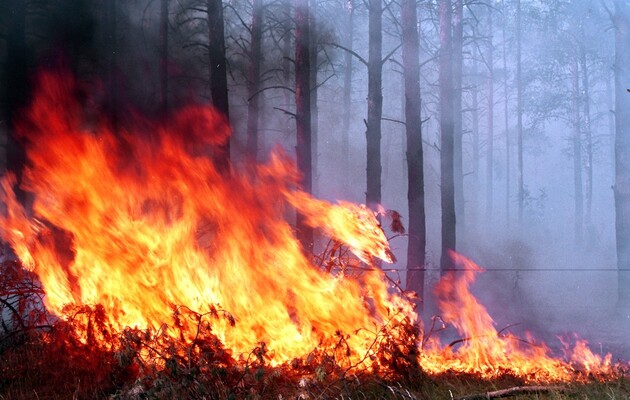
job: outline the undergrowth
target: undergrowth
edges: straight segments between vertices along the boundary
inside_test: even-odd
[[[370,353],[362,360],[373,366],[371,370],[344,363],[344,353],[350,350],[344,344],[351,333],[337,332],[336,345],[314,349],[310,354],[282,365],[272,365],[265,343],[259,343],[248,355],[233,355],[212,332],[213,322],[223,319],[234,325],[234,318],[227,312],[214,308],[201,313],[183,306],[173,307],[172,321],[155,329],[113,329],[102,306],[67,306],[60,318],[48,314],[43,306],[43,291],[35,276],[24,270],[17,261],[0,263],[0,310],[2,317],[0,328],[0,399],[97,399],[126,400],[156,399],[482,399],[500,389],[528,386],[521,378],[507,375],[488,381],[475,376],[458,373],[446,373],[438,376],[426,374],[418,363],[418,327],[409,321],[388,322],[377,334]],[[630,384],[624,375],[606,382],[594,381],[544,387],[540,392],[523,394],[512,392],[511,399],[630,399]],[[191,324],[196,328],[192,337],[187,333]]]

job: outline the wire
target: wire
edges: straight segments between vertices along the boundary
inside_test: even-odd
[[[529,269],[521,268],[492,268],[470,269],[446,268],[448,269],[432,268],[382,268],[383,271],[388,272],[413,271],[434,271],[475,272],[483,273],[484,272],[516,272],[514,271],[523,272],[630,272],[630,269],[606,268],[570,268],[566,269],[558,268],[533,268]]]

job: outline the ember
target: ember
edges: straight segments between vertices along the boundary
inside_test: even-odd
[[[458,347],[443,345],[434,335],[421,342],[413,307],[403,293],[393,295],[381,270],[372,267],[374,257],[390,262],[395,258],[373,212],[366,207],[342,202],[333,205],[295,189],[298,178],[290,160],[280,154],[246,174],[222,175],[199,149],[220,143],[230,132],[226,124],[212,109],[194,106],[180,110],[168,124],[158,124],[136,117],[134,123],[116,133],[105,122],[90,120],[72,93],[77,89],[71,77],[47,73],[41,74],[39,90],[20,130],[28,142],[29,167],[25,174],[24,189],[34,194],[32,216],[16,201],[11,175],[2,181],[2,199],[7,205],[7,214],[1,217],[2,233],[24,264],[39,276],[45,290],[47,308],[63,317],[71,306],[98,305],[100,324],[117,331],[128,329],[151,330],[191,344],[199,339],[200,322],[206,315],[212,318],[208,329],[236,360],[253,352],[270,366],[296,361],[320,349],[334,355],[334,362],[347,368],[379,370],[414,356],[424,370],[435,374],[450,370],[492,377],[507,373],[521,377],[526,381],[562,381],[575,379],[581,373],[608,376],[614,373],[610,355],[603,358],[592,353],[580,340],[564,361],[554,357],[544,344],[498,333],[487,311],[468,290],[480,268],[462,256],[452,253],[464,272],[446,275],[436,288],[444,320],[454,325],[464,339]],[[368,264],[357,273],[347,274],[343,268],[320,268],[303,253],[285,216],[291,207],[306,216],[307,222],[355,254],[344,266]],[[82,337],[84,344],[99,336]]]

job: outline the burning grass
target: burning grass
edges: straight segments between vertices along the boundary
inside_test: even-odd
[[[0,291],[2,317],[0,392],[12,397],[87,398],[326,398],[343,397],[436,398],[458,392],[457,379],[515,385],[617,379],[621,370],[607,357],[595,356],[582,341],[560,359],[542,343],[499,332],[485,309],[468,289],[481,269],[460,254],[451,255],[462,271],[450,273],[436,286],[443,321],[457,329],[461,337],[458,346],[444,344],[434,330],[425,331],[413,308],[412,297],[390,282],[373,260],[391,261],[395,259],[374,212],[363,205],[319,200],[297,188],[297,174],[290,158],[276,153],[267,164],[224,175],[200,149],[221,144],[230,129],[214,110],[201,106],[185,107],[160,124],[134,116],[116,131],[104,120],[86,113],[77,98],[78,85],[66,74],[42,73],[33,103],[26,113],[19,132],[27,143],[28,164],[21,187],[33,195],[32,208],[25,208],[14,195],[15,177],[7,176],[0,181],[0,198],[7,210],[0,217],[1,234],[22,262],[4,262]],[[304,253],[286,216],[296,211],[330,243],[321,255],[314,258]]]
[[[119,330],[112,326],[103,306],[65,306],[59,318],[48,314],[44,319],[27,319],[15,314],[10,325],[5,324],[0,340],[0,395],[7,398],[153,399],[304,398],[470,399],[495,398],[487,396],[506,394],[516,398],[561,399],[608,396],[613,399],[630,395],[630,385],[624,376],[625,370],[618,365],[611,368],[606,376],[586,375],[576,368],[570,380],[545,382],[545,375],[538,376],[538,384],[532,384],[532,377],[516,374],[514,369],[492,374],[463,372],[456,369],[434,372],[423,367],[423,358],[431,353],[422,351],[419,326],[411,321],[392,319],[374,333],[374,341],[357,364],[347,365],[349,350],[348,340],[353,333],[336,332],[334,345],[316,347],[308,354],[278,365],[271,365],[272,355],[263,341],[247,353],[236,354],[225,346],[213,331],[213,324],[221,320],[232,326],[238,323],[229,312],[216,308],[200,313],[185,306],[172,307],[170,320],[156,329],[126,328]],[[4,279],[0,293],[14,293],[12,287],[31,275],[16,262],[1,263],[3,277],[13,276],[16,280]],[[41,299],[24,290],[22,309],[39,309]],[[29,286],[35,294],[41,290],[35,279]],[[193,340],[187,339],[191,324],[195,326]],[[372,368],[364,368],[369,357]],[[17,298],[3,304],[13,304]]]
[[[334,345],[315,348],[309,354],[280,365],[270,365],[271,356],[265,343],[261,343],[246,354],[234,355],[213,332],[213,323],[222,319],[234,326],[234,317],[227,312],[214,308],[202,314],[183,306],[173,307],[171,320],[156,329],[125,328],[115,332],[102,306],[66,306],[60,319],[45,328],[22,321],[15,329],[7,327],[1,338],[0,395],[12,398],[31,398],[34,394],[39,398],[156,398],[160,399],[181,398],[271,398],[305,396],[309,398],[326,397],[374,380],[395,382],[419,373],[416,351],[417,328],[411,324],[388,324],[377,333],[369,353],[379,356],[379,369],[369,372],[358,365],[344,364],[350,352],[348,341],[350,334],[337,333]],[[193,341],[187,339],[191,322],[196,327]],[[17,263],[3,263],[3,269],[13,269]]]

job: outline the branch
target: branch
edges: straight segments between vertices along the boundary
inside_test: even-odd
[[[284,89],[289,91],[295,94],[295,90],[287,86],[279,85],[275,85],[277,86],[271,86],[263,88],[259,90],[250,96],[247,100],[248,102],[250,101],[259,94],[269,89]]]
[[[478,394],[470,395],[458,398],[457,400],[483,400],[503,398],[527,394],[538,394],[552,392],[556,391],[561,392],[566,392],[568,388],[561,386],[518,386],[516,387]]]
[[[274,109],[278,110],[294,118],[296,117],[296,114],[284,109],[278,107],[274,107]]]
[[[345,51],[356,57],[359,61],[367,67],[368,66],[368,62],[362,57],[357,53],[351,49],[347,48],[346,47],[333,42],[324,42],[323,45],[330,45],[336,47]]]
[[[182,48],[185,49],[191,47],[201,47],[205,49],[205,50],[209,50],[209,48],[208,44],[199,42],[192,42],[194,43],[190,43],[182,45]]]
[[[333,73],[325,79],[320,83],[318,84],[313,88],[311,90],[317,89],[323,85],[329,80],[336,75]]]
[[[398,50],[402,45],[402,43],[401,43],[398,45],[387,54],[381,61],[381,65],[382,65]]]
[[[384,117],[381,117],[381,120],[386,121],[398,123],[404,125],[406,125],[406,123],[407,122],[396,119]]]
[[[251,34],[251,30],[247,23],[246,23],[240,15],[239,13],[232,5],[228,4],[227,6],[226,4],[226,8],[232,9],[232,10],[236,16],[239,20],[242,26]]]

